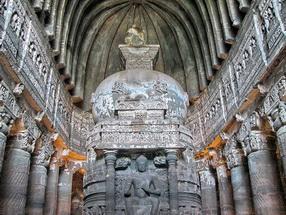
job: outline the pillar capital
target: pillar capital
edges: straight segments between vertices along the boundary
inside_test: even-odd
[[[116,156],[117,154],[117,150],[104,150],[104,154],[106,163],[107,165],[111,165],[113,166],[117,158]]]
[[[242,149],[235,148],[237,149],[232,149],[226,156],[227,165],[229,169],[231,169],[235,167],[244,165],[244,164],[246,161],[244,154]]]
[[[53,141],[54,141],[53,137],[53,133],[43,133],[37,140],[35,145],[35,149],[33,153],[33,164],[46,166],[46,168],[49,164],[50,159],[54,151]]]
[[[0,109],[0,132],[4,134],[4,135],[8,135],[10,126],[13,122],[13,119],[10,113],[7,112],[3,106],[1,106]]]
[[[15,148],[23,150],[31,153],[32,152],[34,147],[33,144],[34,144],[33,141],[34,141],[32,137],[29,133],[28,130],[24,130],[20,131],[16,132],[18,133],[14,133],[11,135],[10,136],[8,147],[11,148]]]
[[[169,149],[165,150],[167,155],[166,158],[168,163],[171,164],[175,164],[177,160],[177,150],[175,149]]]
[[[209,171],[210,169],[210,161],[208,159],[204,158],[201,159],[197,160],[196,161],[196,166],[197,172]]]
[[[275,150],[275,138],[273,134],[271,133],[258,130],[252,130],[242,143],[243,149],[245,155],[249,155],[251,153],[256,151],[267,150]]]
[[[210,163],[213,168],[218,168],[220,166],[224,166],[226,165],[226,161],[225,157],[224,157],[221,149],[217,149],[212,148],[208,149],[209,150],[209,154],[211,157]]]
[[[286,106],[285,102],[280,101],[278,105],[270,115],[271,119],[273,123],[273,128],[277,131],[281,128],[285,126],[286,124]]]

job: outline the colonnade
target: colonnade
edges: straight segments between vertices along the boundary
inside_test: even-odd
[[[9,132],[9,124],[11,120],[6,113],[2,113],[0,122],[1,126],[0,133],[0,166],[2,170],[0,174],[0,214],[11,215],[17,214],[22,215],[26,214],[31,215],[67,215],[71,214],[72,186],[73,174],[75,170],[73,163],[63,159],[57,150],[53,146],[54,141],[53,134],[48,133],[39,137],[36,141],[26,129]]]
[[[258,112],[254,112],[241,126],[241,128],[227,139],[225,145],[217,148],[209,148],[207,156],[198,161],[198,172],[200,177],[203,214],[274,214],[278,215],[286,214],[286,203],[283,192],[282,181],[286,178],[280,177],[285,175],[285,149],[286,144],[284,136],[284,121],[286,106],[281,107],[281,104],[272,116],[271,121],[268,121],[269,117],[261,116]],[[279,153],[283,164],[284,172],[279,171],[277,151]]]

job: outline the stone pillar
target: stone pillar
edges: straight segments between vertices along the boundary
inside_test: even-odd
[[[116,153],[118,153],[114,150],[107,150],[103,153],[105,154],[106,170],[106,215],[113,215],[115,212],[115,171]]]
[[[9,214],[25,215],[25,208],[27,192],[29,174],[30,166],[30,156],[31,146],[29,143],[29,137],[28,132],[29,131],[25,130],[12,135],[8,142],[9,149],[7,152],[6,160],[4,162],[2,175],[6,176],[1,178],[0,191],[0,214],[4,214],[11,215]]]
[[[197,162],[197,170],[199,174],[201,190],[202,206],[202,214],[214,215],[218,215],[218,210],[216,182],[215,176],[212,172],[210,168],[208,160],[200,160],[198,161]]]
[[[242,149],[234,148],[232,148],[226,152],[227,163],[228,167],[231,171],[231,180],[233,191],[233,196],[235,208],[235,214],[238,215],[250,214],[254,214],[254,210],[252,202],[251,190],[248,170],[245,164],[246,160],[244,155]]]
[[[278,106],[271,115],[273,122],[273,126],[276,132],[277,139],[277,143],[278,145],[282,163],[283,169],[283,176],[286,183],[286,105],[284,102],[280,102]]]
[[[46,189],[45,198],[44,215],[56,215],[57,207],[58,186],[59,172],[59,168],[58,161],[56,153],[54,156],[52,156],[50,163],[48,176],[47,181],[47,185]]]
[[[210,153],[212,157],[212,164],[215,169],[216,167],[216,170],[218,181],[219,198],[220,204],[220,209],[221,215],[233,215],[235,214],[234,210],[234,206],[232,192],[232,188],[231,183],[229,179],[226,164],[226,162],[222,156],[220,151],[211,150]]]
[[[178,214],[178,186],[177,171],[176,167],[177,155],[177,150],[167,150],[166,153],[167,153],[168,171],[168,179],[169,189],[170,207],[171,215],[175,215]]]
[[[47,171],[46,167],[48,166],[50,157],[54,150],[53,149],[53,142],[43,136],[37,140],[35,151],[34,149],[31,169],[29,179],[28,193],[28,197],[26,209],[26,215],[41,215],[43,214],[45,199],[45,195],[47,179]]]
[[[3,107],[1,107],[0,114],[0,176],[1,174],[2,168],[5,151],[7,136],[9,131],[9,127],[12,120],[11,116],[4,110],[3,111]]]
[[[61,172],[59,177],[58,192],[57,214],[58,215],[70,215],[71,211],[71,204],[72,190],[72,186],[73,172],[67,167],[65,167]]]
[[[258,214],[272,214],[281,215],[286,213],[285,204],[282,192],[282,188],[277,165],[274,153],[275,153],[274,136],[271,134],[258,130],[252,130],[249,135],[246,139],[243,144],[245,153],[248,155],[248,162],[251,184],[253,196],[255,211]]]

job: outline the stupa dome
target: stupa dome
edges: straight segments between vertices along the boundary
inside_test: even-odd
[[[179,83],[169,76],[163,73],[156,71],[139,68],[135,69],[132,69],[119,72],[108,77],[99,85],[92,97],[92,109],[95,121],[100,121],[106,119],[116,117],[116,107],[120,107],[120,103],[125,101],[138,102],[138,106],[143,103],[146,109],[166,109],[166,118],[183,120],[186,116],[188,103],[188,95],[182,88]]]
[[[132,27],[128,32],[126,38],[127,45],[119,45],[125,64],[126,70],[114,74],[106,78],[97,88],[95,92],[92,96],[92,110],[95,121],[99,121],[116,117],[117,111],[129,111],[156,110],[164,111],[163,116],[166,118],[183,120],[186,116],[188,103],[188,96],[178,82],[171,77],[161,72],[155,71],[153,70],[153,66],[160,47],[159,45],[145,45],[144,38],[144,32],[136,27]]]

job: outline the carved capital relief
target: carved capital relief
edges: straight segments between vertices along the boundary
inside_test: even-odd
[[[280,101],[277,106],[271,113],[270,115],[272,120],[273,126],[273,127],[276,131],[280,129],[281,127],[286,125],[286,106],[285,102],[281,101]]]
[[[247,155],[253,152],[263,150],[275,150],[275,143],[274,145],[275,138],[272,134],[268,134],[262,131],[250,131],[249,135],[246,138],[242,143],[243,149],[245,154]]]
[[[205,186],[216,186],[216,183],[214,175],[210,169],[210,167],[209,160],[208,160],[204,158],[196,161],[197,170],[199,174],[201,184],[202,188]]]
[[[217,149],[209,148],[208,151],[209,149],[209,153],[211,160],[210,158],[210,163],[213,168],[218,168],[220,166],[226,166],[226,161],[224,155],[223,157],[223,153],[221,149]]]
[[[33,144],[34,139],[33,138],[29,133],[28,130],[21,130],[23,131],[19,131],[16,133],[11,134],[9,139],[8,146],[10,148],[14,148],[21,149],[27,151],[31,153],[33,150],[34,149]]]
[[[195,161],[196,165],[196,168],[197,172],[210,171],[210,162],[207,158],[203,158]]]
[[[223,153],[226,158],[227,165],[229,169],[231,169],[238,166],[244,165],[245,161],[245,159],[243,151],[240,147],[239,149],[237,137],[235,134],[226,142],[226,146],[225,144]]]
[[[33,158],[33,163],[37,165],[39,165],[48,166],[52,155],[55,151],[53,144],[54,140],[55,141],[54,137],[55,137],[54,133],[52,133],[46,132],[40,136],[36,142],[35,149],[33,153],[34,157]]]
[[[235,167],[244,165],[246,158],[245,160],[244,154],[242,149],[232,149],[230,153],[226,156],[227,161],[227,165],[229,169],[231,169]]]
[[[7,112],[3,106],[0,106],[0,132],[6,136],[8,135],[10,127],[13,122],[13,119],[10,113]]]

